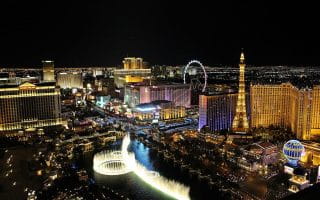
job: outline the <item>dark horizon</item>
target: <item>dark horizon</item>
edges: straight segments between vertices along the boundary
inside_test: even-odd
[[[221,3],[190,3],[186,2],[176,5],[166,1],[143,3],[131,2],[133,1],[84,3],[78,2],[53,3],[41,2],[25,2],[21,3],[9,1],[5,3],[1,2],[0,23],[0,63],[0,67],[35,66],[41,66],[41,60],[54,60],[57,66],[118,66],[125,56],[141,57],[152,65],[181,65],[186,64],[192,59],[198,59],[205,65],[211,66],[217,64],[235,64],[239,62],[240,50],[244,48],[247,63],[254,65],[320,65],[319,31],[317,27],[316,6],[290,2],[286,5],[274,4],[268,1],[250,2],[236,2],[228,1]]]

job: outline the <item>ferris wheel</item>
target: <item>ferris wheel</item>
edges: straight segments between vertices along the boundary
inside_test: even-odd
[[[193,65],[191,64],[198,64],[201,68],[203,70],[204,76],[204,80],[205,80],[204,84],[202,88],[202,92],[205,92],[207,85],[207,74],[205,70],[205,68],[200,61],[196,60],[191,60],[186,66],[184,69],[183,77],[184,83],[185,85],[186,83],[186,74],[189,67]]]

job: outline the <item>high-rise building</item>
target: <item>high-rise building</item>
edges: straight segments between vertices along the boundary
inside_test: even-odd
[[[240,61],[239,68],[240,66],[239,84],[239,88],[237,101],[236,112],[232,125],[232,129],[237,132],[245,132],[249,127],[247,115],[246,111],[245,88],[245,59],[244,54],[245,53],[241,52]]]
[[[296,110],[296,113],[294,121],[295,121],[292,131],[297,134],[297,138],[304,140],[309,140],[311,136],[311,122],[312,94],[312,90],[310,89],[304,89],[298,90],[297,88],[294,92],[296,96],[296,107],[291,107],[290,109]]]
[[[61,72],[57,74],[57,85],[58,85],[62,88],[83,88],[83,83],[82,74],[78,72]]]
[[[276,126],[290,128],[293,132],[297,134],[297,138],[307,140],[319,134],[319,125],[318,120],[320,100],[319,91],[317,86],[312,89],[299,89],[288,83],[284,83],[279,85],[251,85],[250,89],[251,107],[251,127],[267,127],[271,125]]]
[[[294,91],[294,87],[290,84],[283,84],[279,85],[251,85],[250,89],[251,107],[251,127],[266,127],[272,125],[276,126],[289,127],[294,126],[289,122],[292,121],[293,123],[294,116],[296,113],[289,107],[293,107],[296,102],[293,97],[297,96],[291,91]]]
[[[55,81],[54,72],[54,61],[50,61],[46,60],[47,61],[42,61],[43,65],[43,81],[46,82],[53,82]]]
[[[205,126],[208,126],[211,131],[229,130],[232,126],[232,122],[235,115],[237,98],[237,94],[219,94],[215,95],[199,95],[199,121],[198,126],[199,130]]]
[[[312,91],[312,95],[311,116],[311,120],[312,124],[311,129],[311,135],[314,136],[320,137],[320,86],[315,86]]]
[[[142,58],[128,57],[126,58],[124,58],[123,63],[124,69],[144,69],[145,67],[144,68],[144,63]]]
[[[175,104],[173,105],[179,106],[190,107],[191,97],[191,93],[190,86],[187,84],[174,84],[170,85],[155,85],[151,86],[141,85],[129,85],[125,87],[125,91],[124,102],[125,103],[130,107],[134,107],[139,104],[144,103],[149,103],[153,101],[160,100],[166,100],[171,101]]]
[[[118,88],[123,88],[126,84],[131,83],[139,83],[144,81],[145,80],[150,79],[151,75],[151,69],[146,67],[146,63],[144,62],[142,58],[128,57],[123,59],[123,69],[118,69],[114,70],[114,77],[115,83]]]
[[[55,85],[55,83],[48,83],[32,84],[27,82],[20,85],[4,85],[0,87],[0,132],[10,131],[17,130],[23,130],[33,128],[63,124],[61,117],[60,98],[60,90]]]
[[[236,112],[237,101],[238,95],[237,93],[223,92],[219,92],[214,94],[201,94],[199,97],[199,121],[198,126],[199,130],[206,126],[212,131],[215,132],[223,130],[231,130],[232,128],[233,120],[235,116]],[[246,98],[246,113],[250,113],[249,102],[250,98]],[[246,96],[249,94],[245,94]]]

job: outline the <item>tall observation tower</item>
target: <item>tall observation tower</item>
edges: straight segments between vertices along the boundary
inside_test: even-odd
[[[249,127],[248,125],[248,121],[246,113],[245,93],[245,59],[243,51],[242,50],[240,58],[240,62],[239,66],[240,68],[239,87],[237,103],[236,107],[236,111],[235,116],[233,121],[232,126],[233,131],[238,132],[245,132],[247,131]]]

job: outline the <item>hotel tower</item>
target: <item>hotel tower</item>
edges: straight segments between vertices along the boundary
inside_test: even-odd
[[[233,120],[232,127],[233,131],[238,132],[245,132],[247,131],[249,127],[248,122],[246,111],[245,96],[245,61],[244,54],[245,53],[241,52],[240,61],[239,68],[240,66],[239,86],[238,96],[237,100],[236,111],[235,116]]]
[[[54,69],[54,61],[50,61],[46,60],[41,62],[43,63],[43,82],[55,82]]]

